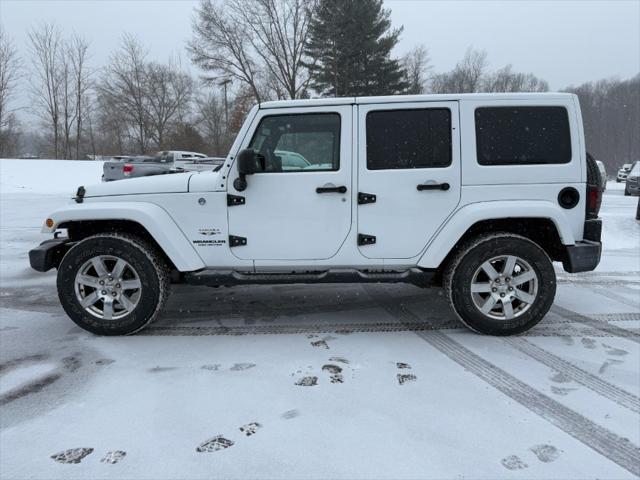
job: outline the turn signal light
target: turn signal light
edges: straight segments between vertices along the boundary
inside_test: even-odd
[[[55,223],[53,219],[49,218],[48,217],[45,221],[45,224],[47,228],[51,228],[53,227]]]

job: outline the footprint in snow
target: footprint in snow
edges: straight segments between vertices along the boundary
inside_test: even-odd
[[[196,449],[196,451],[201,453],[204,452],[210,453],[228,448],[234,445],[233,441],[225,438],[220,435],[209,439],[200,444]]]
[[[604,344],[601,345],[605,348],[605,350],[608,355],[619,356],[624,356],[628,354],[628,351],[621,349],[620,349]]]
[[[585,337],[581,339],[581,343],[583,344],[584,348],[591,349],[595,349],[596,347],[596,341],[593,339]]]
[[[550,378],[553,382],[560,383],[569,383],[573,380],[565,374],[561,372],[554,372],[554,373]]]
[[[516,455],[511,455],[506,457],[501,460],[501,464],[508,470],[519,470],[528,468],[528,465]]]
[[[408,382],[416,381],[417,379],[416,375],[410,374],[397,374],[397,377],[399,385],[402,385]]]
[[[219,364],[206,364],[208,365],[202,365],[200,369],[212,371],[217,371],[222,366]]]
[[[111,464],[115,464],[121,461],[126,455],[126,451],[117,450],[115,451],[110,451],[101,459],[101,463]]]
[[[330,360],[329,361],[342,363],[345,364],[350,364],[349,360],[346,359],[342,357],[332,357],[328,359]]]
[[[281,418],[287,420],[293,419],[294,418],[300,415],[299,411],[294,409],[293,410],[289,410],[281,414]]]
[[[237,363],[229,369],[232,371],[241,371],[246,370],[252,368],[256,366],[256,364],[250,363]]]
[[[396,365],[398,369],[411,369],[411,365],[407,363],[397,362]]]
[[[70,449],[54,454],[50,458],[59,463],[66,464],[79,464],[81,460],[93,452],[95,450],[92,448],[76,448]]]
[[[561,335],[559,336],[561,340],[565,345],[570,346],[574,345],[574,340],[571,336],[567,335]]]
[[[608,370],[611,365],[616,365],[624,363],[622,360],[610,359],[606,359],[603,363],[599,369],[599,374],[603,374],[604,373]]]
[[[250,436],[256,433],[263,426],[259,423],[257,422],[252,422],[250,423],[245,425],[239,428],[239,430],[247,436]]]
[[[301,386],[308,387],[317,385],[317,383],[318,377],[314,376],[307,376],[302,378],[296,382],[295,383],[296,386]]]
[[[529,449],[537,456],[538,460],[544,463],[549,463],[555,461],[559,456],[560,452],[555,446],[546,444],[540,444],[532,447]]]
[[[569,394],[571,392],[577,390],[577,388],[564,388],[553,386],[550,387],[552,393],[559,395],[565,396]]]
[[[342,368],[336,365],[331,364],[327,364],[322,367],[322,371],[328,371],[330,374],[330,379],[331,383],[344,383],[344,379],[342,373]]]
[[[312,341],[311,344],[314,347],[328,349],[330,348],[325,340],[319,340],[317,341]]]

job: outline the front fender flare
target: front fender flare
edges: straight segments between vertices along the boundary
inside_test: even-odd
[[[80,204],[72,204],[53,212],[49,217],[54,223],[50,228],[45,225],[42,229],[42,233],[51,233],[65,223],[78,221],[113,220],[124,220],[136,222],[145,228],[163,250],[179,271],[185,272],[197,270],[204,268],[204,263],[193,247],[189,240],[168,213],[158,205],[146,202],[85,202]]]
[[[575,245],[575,239],[569,221],[561,208],[552,202],[531,200],[511,200],[509,201],[496,201],[475,203],[466,205],[457,210],[442,226],[427,246],[426,250],[418,262],[419,267],[429,269],[437,268],[470,227],[480,221],[510,218],[543,218],[550,219],[554,224],[564,245]]]

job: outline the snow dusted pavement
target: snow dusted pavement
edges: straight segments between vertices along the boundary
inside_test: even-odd
[[[99,173],[99,164],[84,162],[77,167],[77,182],[45,175],[31,182],[0,161],[0,478],[13,478],[292,478],[637,478],[640,472],[640,225],[634,219],[637,198],[624,196],[620,185],[610,183],[603,204],[605,252],[597,271],[573,276],[560,271],[556,303],[543,322],[525,335],[505,339],[476,335],[459,326],[438,289],[423,290],[409,285],[319,285],[247,286],[224,289],[176,286],[161,319],[136,336],[116,338],[92,336],[75,326],[63,313],[55,292],[55,273],[39,274],[28,269],[27,251],[44,238],[38,228],[49,210],[66,201],[64,182],[78,184]],[[48,176],[51,187],[42,186]]]

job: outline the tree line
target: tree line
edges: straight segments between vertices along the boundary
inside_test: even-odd
[[[145,154],[162,149],[186,149],[224,157],[248,110],[256,103],[269,100],[345,96],[487,92],[548,92],[549,83],[533,74],[515,71],[512,65],[490,70],[487,52],[470,48],[450,71],[434,73],[427,46],[417,45],[402,58],[392,54],[402,34],[402,27],[395,28],[381,0],[201,0],[194,13],[191,39],[186,46],[186,55],[203,73],[195,78],[179,57],[163,62],[150,61],[144,44],[134,35],[125,35],[102,68],[90,67],[91,44],[75,34],[67,38],[55,24],[40,25],[29,33],[29,59],[19,59],[15,45],[0,29],[0,156],[16,155],[31,145],[39,154],[59,158],[85,158],[89,156],[131,153]],[[636,133],[640,112],[640,75],[628,80],[608,79],[566,88],[580,96],[588,149],[611,167],[640,158],[640,137]],[[23,107],[39,119],[38,129],[20,125],[16,111],[9,108],[14,103],[18,86],[28,84],[30,104]]]

